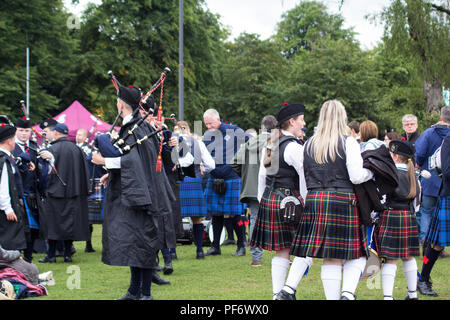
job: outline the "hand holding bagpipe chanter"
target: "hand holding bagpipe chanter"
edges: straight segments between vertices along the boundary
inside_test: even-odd
[[[134,147],[142,143],[163,130],[162,128],[142,137],[138,138],[134,143],[127,145],[125,143],[126,139],[141,125],[152,112],[151,108],[149,108],[145,115],[140,119],[137,122],[133,127],[128,130],[122,138],[113,135],[113,131],[116,124],[121,115],[121,111],[116,117],[110,129],[106,134],[95,137],[94,150],[99,152],[104,157],[116,157],[124,155]],[[161,87],[160,103],[159,106],[157,119],[160,121],[162,120],[163,83],[170,69],[166,67],[157,81],[146,94],[142,96],[139,102],[139,107],[133,111],[132,116],[134,118],[143,104],[147,103],[147,100],[157,88]],[[111,77],[112,83],[118,92],[120,84],[112,72],[112,71],[107,72]],[[162,139],[161,141],[161,147],[162,145]]]
[[[41,156],[41,152],[46,151],[48,152],[49,143],[46,137],[46,133],[44,132],[40,133],[32,127],[32,139],[38,147],[37,150],[30,146],[28,146],[29,149],[34,151],[37,155],[38,160],[40,158],[48,162],[52,170],[52,173],[56,176],[63,186],[67,185],[62,179],[59,174],[55,166],[49,158]],[[21,108],[27,120],[29,117],[26,111],[27,110],[25,104],[24,100],[20,100]],[[22,158],[20,157],[17,161],[24,161],[25,163],[29,162],[32,165],[31,159]],[[37,142],[37,138],[43,138],[41,146]]]

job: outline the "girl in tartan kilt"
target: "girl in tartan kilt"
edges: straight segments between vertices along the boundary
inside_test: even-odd
[[[440,191],[440,195],[436,209],[432,217],[426,238],[426,242],[429,243],[424,253],[422,269],[418,283],[419,293],[431,296],[439,296],[433,289],[430,279],[431,272],[435,263],[445,247],[450,245],[450,133],[444,139],[441,148],[441,161],[442,183]],[[448,119],[447,123],[450,123],[450,119]]]
[[[321,277],[325,295],[328,300],[353,300],[355,291],[361,275],[365,268],[366,258],[363,254],[365,238],[363,234],[356,204],[356,197],[353,191],[353,184],[359,184],[367,181],[373,177],[373,173],[363,167],[363,163],[358,142],[350,134],[350,130],[347,125],[347,118],[345,109],[341,102],[335,100],[325,101],[321,109],[316,132],[305,144],[303,159],[304,170],[308,192],[305,203],[305,208],[292,244],[290,253],[299,257],[311,257],[322,258]]]
[[[279,110],[277,117],[277,126],[279,130],[273,129],[267,144],[267,148],[263,149],[264,159],[261,163],[258,180],[258,198],[260,204],[250,244],[251,246],[277,252],[271,263],[271,270],[274,299],[294,300],[296,288],[304,272],[311,263],[311,259],[301,258],[294,260],[291,269],[292,277],[286,283],[286,290],[282,290],[285,282],[290,262],[289,251],[296,228],[296,224],[286,223],[281,220],[280,205],[281,200],[287,196],[295,196],[302,204],[306,193],[305,183],[302,160],[303,147],[297,138],[302,136],[302,130],[305,125],[304,118],[305,107],[300,104],[285,104]]]
[[[180,145],[183,152],[179,159],[179,163],[185,176],[180,183],[179,194],[180,198],[181,212],[182,217],[188,217],[192,220],[193,226],[193,236],[196,247],[196,259],[204,259],[203,244],[203,240],[204,228],[201,219],[207,215],[206,208],[206,202],[202,185],[202,179],[203,175],[208,173],[215,168],[215,163],[203,142],[193,137],[191,133],[188,123],[184,121],[178,121],[176,129],[180,130],[183,140]]]
[[[414,257],[420,255],[418,229],[413,202],[415,197],[419,195],[419,184],[416,177],[412,159],[414,155],[414,147],[407,141],[395,140],[390,142],[389,148],[392,158],[396,164],[399,182],[397,187],[392,194],[386,194],[386,204],[387,209],[382,212],[380,217],[380,221],[375,229],[375,240],[378,256],[386,260],[382,267],[381,276],[384,300],[393,300],[393,291],[398,259],[402,260],[404,274],[407,282],[408,293],[405,299],[413,299],[417,300],[417,264]]]

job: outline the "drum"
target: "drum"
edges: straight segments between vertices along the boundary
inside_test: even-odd
[[[103,204],[105,193],[104,186],[100,182],[100,178],[95,178],[93,182],[92,194],[88,197],[89,219],[89,224],[103,224]]]

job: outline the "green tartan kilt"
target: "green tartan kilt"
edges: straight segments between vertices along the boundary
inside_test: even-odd
[[[280,210],[281,196],[274,192],[274,190],[270,187],[267,186],[261,199],[258,213],[250,242],[251,246],[270,251],[277,251],[290,248],[295,232],[297,228],[297,224],[286,224],[281,222],[280,215]],[[294,190],[293,193],[303,204],[303,201],[298,190]]]

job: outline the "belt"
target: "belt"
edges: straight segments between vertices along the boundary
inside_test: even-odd
[[[331,187],[327,188],[314,188],[308,189],[308,192],[328,191],[340,192],[344,192],[353,193],[354,191],[354,189],[353,188],[341,187]]]

